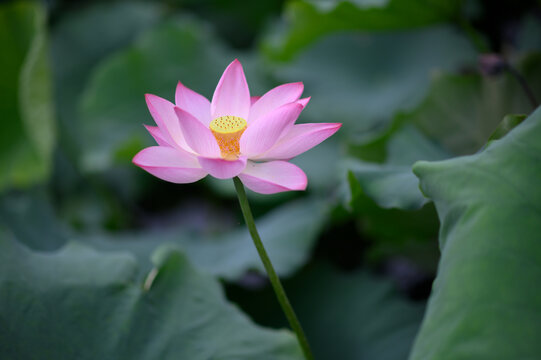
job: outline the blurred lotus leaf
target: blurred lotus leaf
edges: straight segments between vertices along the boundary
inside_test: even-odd
[[[226,302],[218,281],[195,270],[181,252],[160,250],[153,255],[154,270],[150,272],[144,284],[136,282],[137,265],[135,259],[127,253],[99,253],[78,243],[71,243],[54,253],[34,253],[4,236],[0,241],[1,266],[0,287],[0,315],[4,320],[0,332],[1,337],[0,354],[2,358],[23,359],[37,358],[120,359],[206,359],[213,357],[244,359],[302,359],[301,353],[294,337],[289,331],[268,330],[255,325],[235,307]]]
[[[0,4],[0,45],[2,52],[0,59],[0,93],[0,110],[3,121],[0,133],[0,190],[9,187],[22,187],[47,179],[51,166],[51,158],[56,136],[56,129],[51,81],[51,73],[48,55],[48,45],[45,9],[37,2],[13,2]]]

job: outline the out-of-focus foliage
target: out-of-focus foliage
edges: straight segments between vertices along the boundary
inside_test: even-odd
[[[541,308],[540,292],[536,289],[541,198],[536,187],[540,178],[539,113],[529,116],[541,100],[541,26],[539,3],[426,0],[346,0],[238,1],[204,0],[77,2],[58,0],[45,2],[13,1],[0,4],[1,83],[3,124],[0,133],[0,358],[184,358],[287,359],[301,356],[293,335],[283,328],[288,326],[263,275],[263,269],[244,224],[231,182],[208,178],[195,184],[177,185],[156,179],[131,164],[132,156],[153,141],[142,125],[154,123],[143,100],[146,92],[172,100],[178,81],[210,98],[225,66],[237,57],[243,63],[252,95],[260,95],[280,83],[302,81],[311,100],[298,122],[343,122],[341,130],[330,139],[292,161],[308,173],[308,191],[267,196],[248,193],[265,246],[288,291],[318,359],[371,360],[541,357],[536,339]]]
[[[51,164],[51,155],[55,140],[55,121],[52,103],[51,75],[48,56],[48,41],[45,27],[46,17],[44,9],[37,4],[26,2],[0,3],[0,46],[2,53],[0,60],[0,87],[2,96],[0,98],[0,112],[4,121],[0,133],[0,189],[4,189],[12,186],[16,187],[27,186],[44,179],[49,175]]]
[[[503,137],[516,126],[521,123],[526,119],[526,115],[510,114],[505,116],[498,126],[491,135],[489,140],[491,140],[486,144],[490,143],[490,141],[499,139]]]
[[[53,66],[55,78],[56,102],[59,119],[62,123],[61,129],[66,132],[66,136],[62,138],[75,154],[70,154],[75,157],[79,151],[79,141],[86,141],[87,135],[82,126],[78,109],[81,94],[85,88],[91,72],[101,60],[120,48],[129,44],[141,32],[153,25],[159,20],[163,10],[160,6],[142,3],[122,3],[100,4],[67,14],[54,29],[52,43]]]
[[[423,197],[418,188],[418,182],[411,170],[411,165],[418,160],[440,160],[449,157],[448,153],[439,146],[429,140],[418,130],[410,124],[408,124],[393,132],[391,136],[381,151],[385,153],[386,158],[383,164],[351,160],[349,168],[358,184],[364,191],[368,195],[382,208],[418,209],[426,203],[427,199]],[[362,144],[366,147],[375,146],[383,139],[378,137],[369,144]],[[388,137],[387,133],[382,137]]]
[[[162,243],[168,243],[180,247],[188,255],[195,266],[209,273],[232,280],[238,279],[248,271],[257,270],[263,274],[264,270],[250,237],[243,227],[218,234],[204,235],[191,233],[184,227],[178,226],[163,231],[149,231],[134,233],[87,237],[83,239],[98,248],[110,250],[119,250],[128,247],[134,250],[139,259],[145,263],[153,249]],[[280,206],[259,219],[258,228],[266,248],[273,260],[273,264],[278,274],[284,276],[290,275],[306,262],[314,243],[321,231],[325,220],[326,212],[322,204],[315,201],[298,200],[289,204]]]
[[[479,154],[440,162],[418,162],[413,169],[420,179],[423,192],[434,201],[441,220],[440,245],[442,256],[429,305],[411,359],[447,359],[468,358],[485,359],[536,358],[541,354],[541,348],[536,334],[540,332],[541,316],[540,312],[541,294],[536,284],[541,276],[541,244],[539,237],[541,230],[541,190],[538,185],[541,174],[540,158],[541,150],[541,111],[538,110],[501,140],[495,140]]]
[[[363,272],[352,273],[345,276],[326,266],[318,264],[309,273],[301,275],[288,286],[290,296],[293,298],[293,304],[298,311],[301,322],[307,329],[307,335],[312,339],[313,349],[320,359],[379,359],[384,360],[405,359],[409,352],[413,339],[419,328],[421,315],[425,308],[420,304],[412,304],[399,297],[392,283]],[[330,333],[329,328],[336,328]]]
[[[4,195],[0,200],[0,217],[3,221],[5,226],[15,237],[18,241],[31,249],[39,251],[52,251],[57,250],[68,241],[67,235],[64,229],[60,224],[54,213],[50,199],[43,191],[35,190],[22,194],[14,194]]]
[[[507,113],[520,112],[527,113],[531,106],[514,79],[510,76],[497,79],[484,79],[477,75],[460,75],[440,74],[434,78],[430,89],[424,101],[415,109],[406,113],[398,113],[393,120],[393,124],[381,135],[356,145],[356,153],[361,160],[352,161],[350,168],[364,191],[382,207],[386,208],[393,207],[405,209],[419,208],[427,201],[419,191],[417,180],[411,171],[411,165],[418,160],[438,160],[460,155],[471,154],[481,149],[490,138],[501,120]],[[534,55],[523,60],[521,70],[528,79],[539,79],[538,73],[541,62],[532,60],[538,56]],[[541,93],[541,81],[535,80],[530,82],[535,93]],[[381,161],[383,158],[383,164],[377,164],[365,161],[370,160]]]
[[[287,331],[264,330],[253,324],[234,307],[225,301],[218,282],[207,275],[203,275],[193,269],[182,253],[158,249],[153,257],[154,269],[143,284],[136,281],[137,264],[132,256],[126,253],[106,254],[96,252],[80,244],[73,243],[52,254],[34,253],[3,237],[0,241],[1,256],[0,299],[0,312],[4,320],[0,333],[2,339],[0,351],[5,358],[24,359],[35,358],[36,354],[44,358],[67,358],[88,359],[103,358],[126,359],[155,359],[157,355],[164,359],[182,358],[205,359],[217,354],[221,357],[241,359],[302,359],[300,350],[293,335]],[[19,319],[26,319],[23,327]]]
[[[121,251],[129,248],[141,264],[142,272],[148,272],[151,268],[150,257],[155,248],[163,244],[169,244],[182,250],[196,267],[209,273],[229,279],[237,279],[250,270],[264,271],[250,237],[244,228],[235,228],[220,232],[210,230],[204,234],[198,233],[187,224],[174,225],[166,228],[119,232],[113,235],[104,233],[82,235],[75,233],[59,220],[42,192],[37,191],[32,194],[5,196],[0,203],[0,216],[8,221],[8,227],[18,240],[34,250],[56,250],[73,239],[90,245],[102,251]],[[265,246],[273,260],[277,273],[285,276],[291,274],[307,261],[307,257],[323,227],[328,212],[325,205],[317,200],[299,200],[280,206],[259,219],[258,226]],[[222,256],[225,252],[230,256]]]
[[[278,59],[288,59],[300,49],[321,37],[331,33],[348,30],[373,31],[407,29],[448,22],[457,18],[460,10],[460,0],[443,1],[439,0],[415,0],[406,2],[398,0],[359,0],[355,1],[327,0],[297,0],[289,2],[285,10],[286,24],[282,24],[286,29],[276,31],[270,35],[265,47],[268,47],[267,53]]]
[[[438,71],[449,69],[457,70],[462,66],[475,62],[475,54],[470,44],[453,29],[446,27],[431,27],[423,29],[381,34],[353,33],[330,35],[301,52],[290,62],[278,65],[276,72],[279,79],[283,81],[287,79],[302,79],[306,86],[306,90],[315,100],[306,111],[306,117],[313,121],[342,121],[347,127],[349,135],[363,136],[365,132],[386,125],[396,111],[411,108],[422,100],[428,88],[431,75]]]

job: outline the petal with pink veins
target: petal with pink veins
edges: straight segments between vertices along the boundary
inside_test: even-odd
[[[217,86],[212,99],[211,106],[211,114],[212,119],[222,116],[231,115],[247,119],[250,111],[250,94],[242,66],[236,58],[225,70]]]
[[[133,163],[155,176],[166,181],[176,183],[189,183],[197,181],[206,176],[207,172],[201,168],[195,156],[185,151],[171,147],[159,146],[153,146],[142,150],[132,159]]]
[[[158,144],[158,145],[163,146],[167,146],[171,147],[172,145],[169,144],[166,140],[159,127],[155,126],[144,125],[144,126]]]
[[[250,158],[262,154],[271,148],[278,140],[282,134],[291,128],[302,110],[302,105],[294,103],[289,103],[278,108],[271,112],[264,115],[254,122],[249,125],[242,135],[240,142],[240,153]]]
[[[177,146],[187,151],[191,152],[192,150],[188,145],[184,137],[179,124],[178,119],[174,111],[174,104],[158,96],[150,94],[146,94],[145,97],[149,111],[160,129],[165,141],[173,146]]]
[[[211,121],[210,108],[210,103],[207,98],[192,90],[183,85],[181,82],[179,82],[176,89],[175,98],[176,105],[191,114],[206,126],[208,127]]]
[[[252,191],[263,194],[270,194],[287,191],[300,190],[305,190],[307,185],[307,178],[305,174],[300,168],[295,165],[285,161],[274,161],[262,163],[256,163],[249,161],[244,170],[239,176],[244,185]]]
[[[238,175],[245,169],[247,161],[246,157],[242,156],[235,160],[216,159],[203,157],[202,156],[198,158],[200,164],[202,168],[215,178],[222,179],[229,179],[234,177]]]
[[[174,110],[176,114],[187,143],[197,154],[207,157],[216,158],[220,157],[220,149],[214,136],[210,130],[192,115],[179,107],[175,107]]]
[[[301,154],[317,145],[335,133],[343,125],[339,123],[309,123],[307,124],[300,124],[294,125],[292,129],[284,136],[269,150],[265,153],[255,158],[258,160],[289,160]]]
[[[250,109],[250,113],[247,122],[250,123],[281,106],[298,100],[303,92],[304,86],[300,81],[296,83],[290,83],[281,85],[274,88],[263,95],[259,100],[254,103]]]

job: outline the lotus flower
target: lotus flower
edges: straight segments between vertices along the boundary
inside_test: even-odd
[[[322,123],[294,124],[310,98],[300,99],[303,89],[303,83],[289,83],[276,87],[260,97],[251,97],[241,63],[236,59],[225,70],[210,101],[179,82],[175,94],[176,105],[158,96],[147,94],[146,99],[149,110],[157,126],[145,126],[159,146],[148,147],[139,152],[132,160],[135,164],[158,178],[175,183],[189,183],[197,181],[208,175],[221,179],[227,179],[238,176],[245,186],[258,193],[269,194],[294,190],[304,190],[307,185],[307,177],[301,169],[287,161],[315,146],[336,132],[341,127],[340,123]]]

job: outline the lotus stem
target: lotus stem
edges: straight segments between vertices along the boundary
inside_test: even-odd
[[[278,301],[291,327],[296,335],[306,360],[314,360],[307,340],[300,323],[294,311],[277,274],[265,249],[257,230],[251,210],[248,202],[243,184],[239,178],[237,176],[233,179],[236,190],[243,215],[250,234],[269,278]]]

